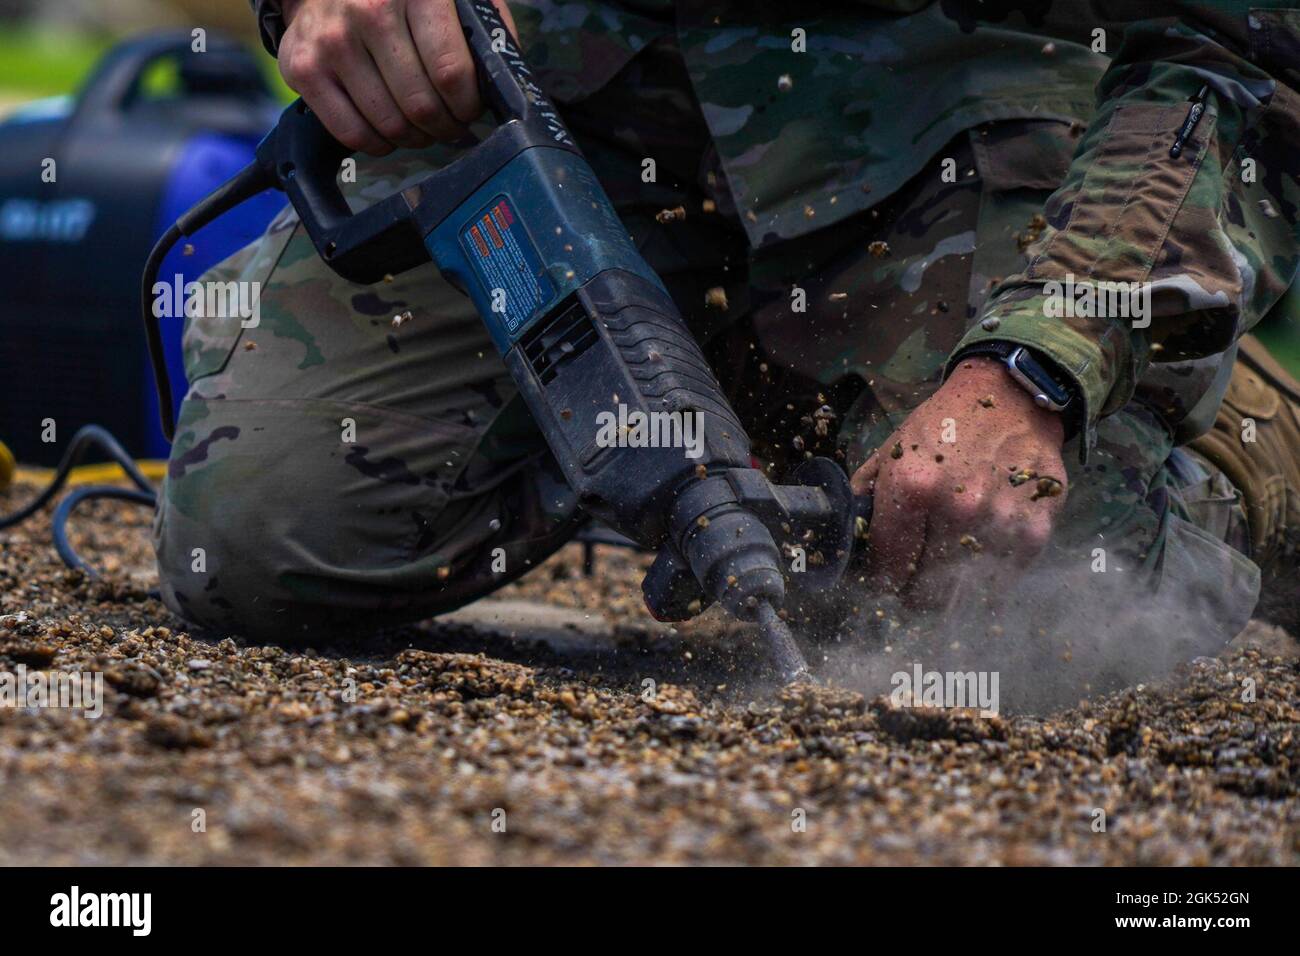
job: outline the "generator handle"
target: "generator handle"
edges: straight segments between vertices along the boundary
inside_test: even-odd
[[[192,47],[194,40],[189,32],[169,30],[147,34],[115,47],[104,56],[78,91],[73,117],[106,115],[124,112],[131,104],[145,74],[152,65],[161,60],[174,58],[179,60],[194,54]],[[243,48],[227,38],[217,35],[209,35],[206,41],[211,52],[219,50],[243,52]]]

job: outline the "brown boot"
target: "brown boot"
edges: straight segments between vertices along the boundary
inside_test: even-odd
[[[1190,446],[1222,470],[1243,496],[1250,529],[1252,558],[1263,570],[1263,589],[1257,614],[1300,634],[1300,384],[1274,359],[1257,339],[1249,335],[1242,338],[1229,386],[1211,431],[1193,441]]]

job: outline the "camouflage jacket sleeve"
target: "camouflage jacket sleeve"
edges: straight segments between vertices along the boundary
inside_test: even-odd
[[[1046,228],[1030,251],[1027,268],[997,285],[980,318],[952,354],[983,340],[1011,341],[1041,351],[1075,379],[1085,402],[1082,454],[1086,456],[1096,420],[1124,406],[1148,363],[1211,356],[1229,347],[1281,297],[1296,274],[1300,243],[1297,227],[1300,119],[1300,10],[1248,11],[1242,5],[1239,34],[1231,36],[1220,6],[1214,30],[1190,16],[1133,23],[1098,89],[1097,112],[1072,161],[1066,179],[1045,205]],[[1170,150],[1203,90],[1204,109],[1177,157]]]
[[[255,14],[262,43],[269,54],[273,57],[277,55],[279,42],[283,35],[285,28],[282,12],[282,5],[281,0],[248,0]]]

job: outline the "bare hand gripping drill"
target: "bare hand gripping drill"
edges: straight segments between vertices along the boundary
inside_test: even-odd
[[[807,677],[807,664],[779,612],[787,600],[787,584],[811,593],[835,584],[849,561],[857,518],[866,516],[869,502],[854,499],[843,471],[827,459],[812,459],[796,473],[796,485],[776,486],[751,465],[749,439],[661,282],[631,243],[625,228],[554,107],[542,92],[490,0],[455,0],[484,95],[499,124],[483,142],[421,182],[354,215],[337,186],[337,175],[349,151],[335,141],[301,100],[290,105],[257,150],[257,161],[180,220],[155,251],[143,281],[146,301],[165,248],[248,196],[272,186],[286,192],[323,260],[344,278],[367,285],[430,261],[473,301],[545,439],[585,510],[659,555],[642,583],[648,609],[659,620],[684,620],[716,601],[739,619],[758,623],[785,680]],[[618,417],[620,403],[631,412],[694,415],[703,423],[703,454],[689,459],[680,447],[624,447],[599,439],[602,411]],[[819,552],[819,562],[787,581],[777,539]],[[153,327],[149,337],[157,368],[161,353]],[[171,429],[171,412],[164,400],[164,428]]]

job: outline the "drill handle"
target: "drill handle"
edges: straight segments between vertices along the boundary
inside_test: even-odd
[[[423,237],[497,170],[526,147],[546,144],[578,151],[566,127],[537,82],[491,0],[455,0],[483,97],[499,124],[487,139],[415,186],[353,214],[338,185],[340,166],[353,152],[336,141],[301,98],[286,108],[276,126],[257,147],[257,161],[268,182],[286,193],[323,260],[343,278],[369,285],[389,274],[398,274],[430,260]]]
[[[456,6],[476,70],[481,96],[495,116],[498,127],[513,121],[536,125],[543,129],[553,144],[576,149],[576,145],[554,105],[537,82],[511,34],[491,0],[456,0]]]
[[[414,221],[413,206],[402,192],[353,214],[337,183],[341,165],[353,152],[336,141],[301,98],[286,108],[276,126],[257,147],[257,160],[265,178],[288,196],[321,258],[344,278],[369,285],[389,274],[397,274],[428,261],[429,257]]]

